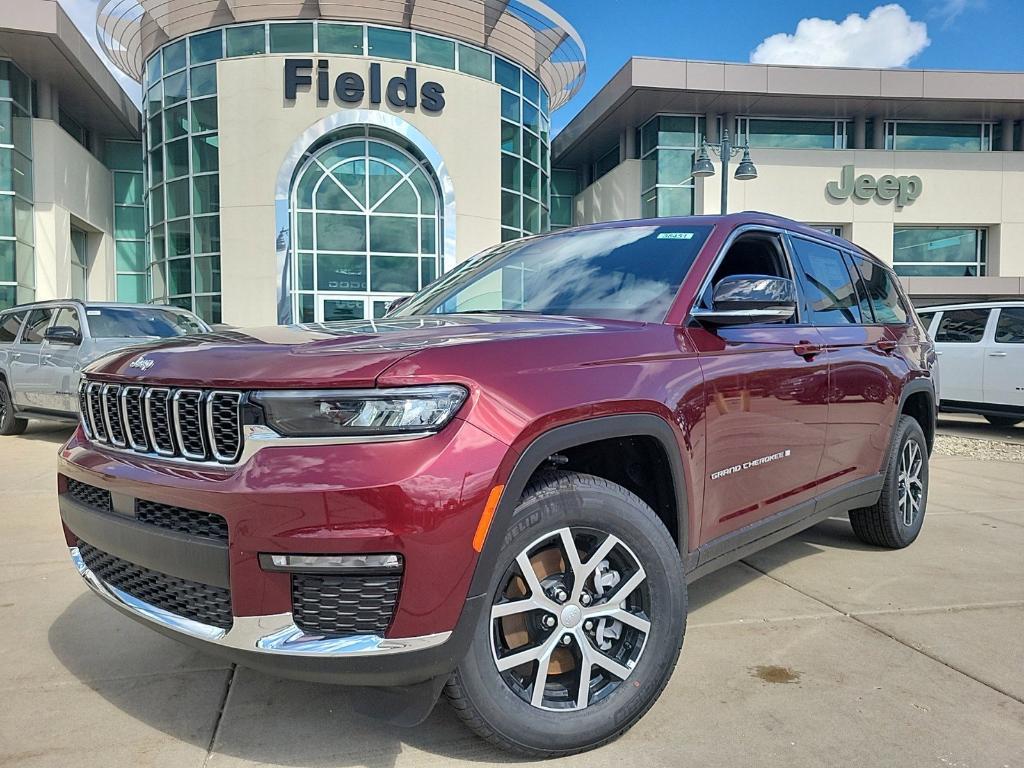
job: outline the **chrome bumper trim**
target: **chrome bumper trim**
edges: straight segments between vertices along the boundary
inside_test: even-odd
[[[449,639],[451,632],[402,638],[385,638],[375,635],[360,635],[345,637],[326,637],[308,634],[295,625],[291,613],[242,617],[234,616],[232,628],[227,630],[190,620],[144,602],[101,580],[87,567],[77,547],[69,547],[70,556],[79,573],[94,592],[109,603],[119,606],[141,619],[178,633],[228,648],[262,653],[304,657],[343,658],[390,655],[426,649],[441,645]]]

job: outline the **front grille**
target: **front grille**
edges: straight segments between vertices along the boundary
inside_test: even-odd
[[[242,396],[241,392],[104,384],[83,381],[80,396],[83,426],[89,438],[95,442],[147,454],[193,461],[214,461],[225,464],[235,463],[241,454],[243,443],[241,420]]]
[[[383,636],[391,622],[398,598],[401,575],[340,575],[292,574],[292,607],[294,623],[306,633],[325,636],[343,636],[365,634]]]
[[[228,630],[232,625],[231,598],[229,589],[204,584],[168,575],[148,569],[99,550],[83,541],[78,540],[79,553],[88,568],[102,581],[146,603],[187,619]]]
[[[68,495],[78,502],[91,508],[106,512],[112,512],[112,501],[109,491],[68,478]]]
[[[218,515],[140,499],[136,501],[135,512],[136,519],[140,522],[159,527],[163,529],[193,536],[203,537],[226,544],[228,540],[228,528],[226,520]]]

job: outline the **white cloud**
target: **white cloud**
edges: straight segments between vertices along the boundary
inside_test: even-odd
[[[804,18],[798,23],[794,34],[780,33],[768,37],[750,54],[750,62],[757,63],[865,67],[904,67],[930,43],[926,23],[912,20],[905,10],[897,3],[875,7],[866,18],[852,13],[840,22],[817,18]]]
[[[99,0],[58,0],[59,3],[81,32],[122,87],[138,106],[141,102],[141,89],[140,85],[115,67],[106,56],[99,44],[96,32],[96,17]]]

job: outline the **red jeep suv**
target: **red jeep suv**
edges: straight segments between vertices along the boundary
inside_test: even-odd
[[[402,725],[421,722],[443,691],[467,726],[499,746],[531,756],[563,755],[604,744],[632,726],[656,701],[677,662],[687,616],[687,583],[830,516],[848,513],[856,537],[875,546],[901,548],[916,540],[923,522],[936,411],[932,346],[891,269],[847,241],[771,215],[745,214],[600,224],[502,244],[467,261],[379,320],[264,328],[183,338],[112,354],[90,367],[80,393],[82,425],[59,454],[59,505],[71,558],[88,585],[115,608],[169,636],[277,675],[358,686],[357,706]]]

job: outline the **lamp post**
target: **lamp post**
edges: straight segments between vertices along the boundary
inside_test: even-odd
[[[696,178],[705,178],[715,175],[714,165],[709,156],[709,150],[720,157],[722,172],[720,212],[724,215],[727,211],[728,197],[728,173],[729,159],[742,151],[743,155],[734,175],[737,180],[747,180],[757,178],[758,172],[750,157],[749,144],[745,143],[743,147],[736,147],[731,144],[728,130],[724,129],[721,142],[709,143],[705,138],[702,143],[700,153],[692,169],[692,176]]]

